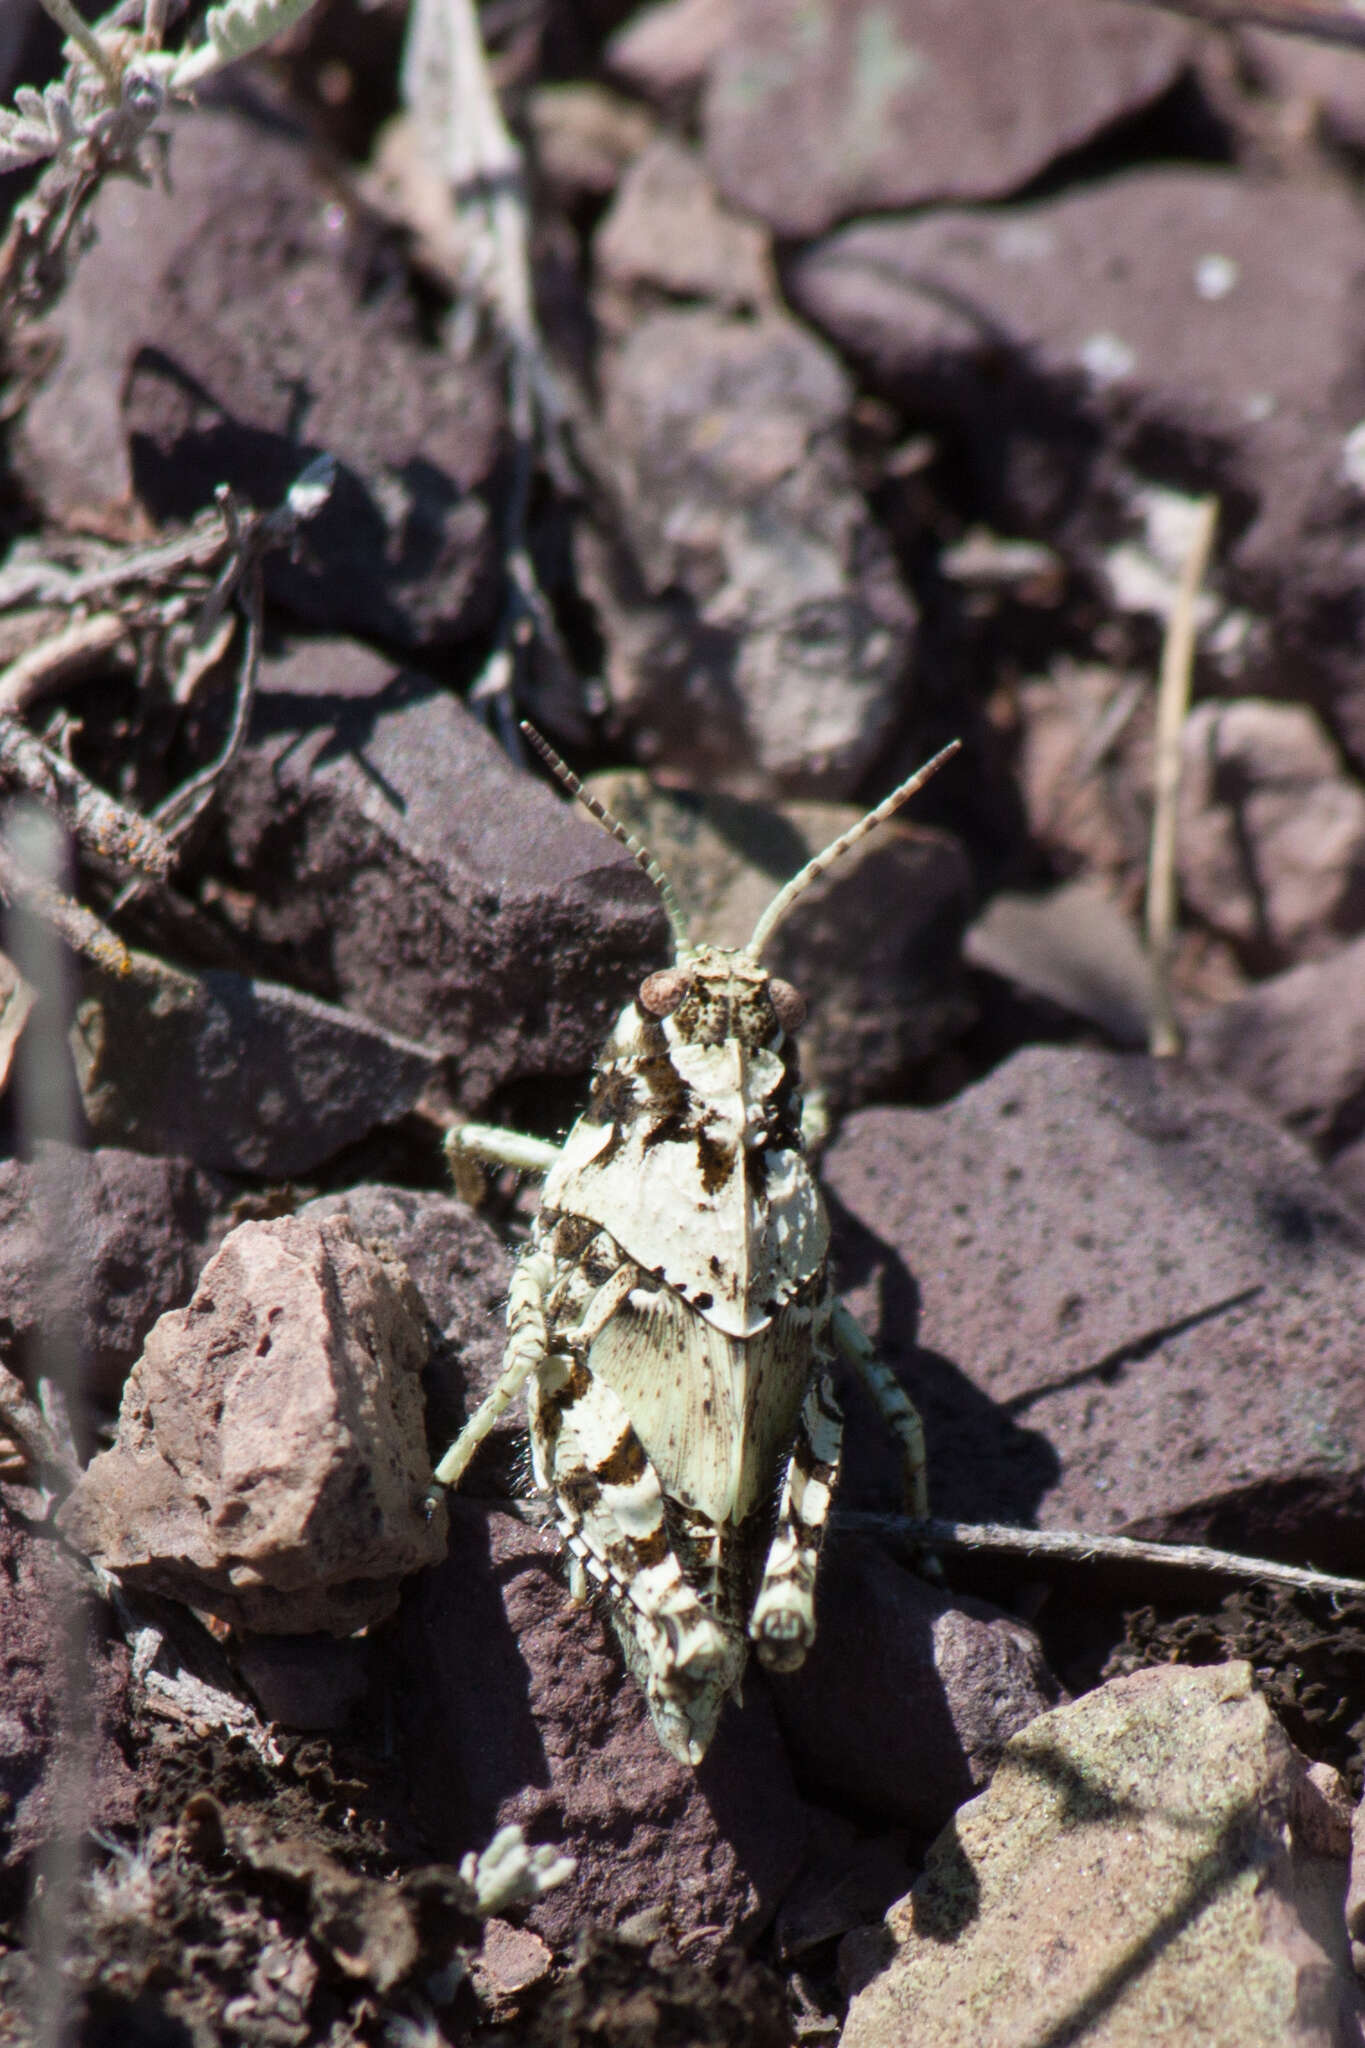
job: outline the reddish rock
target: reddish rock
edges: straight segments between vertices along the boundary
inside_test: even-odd
[[[344,1214],[364,1243],[383,1257],[397,1258],[405,1267],[431,1327],[431,1349],[425,1374],[428,1436],[435,1461],[500,1375],[506,1338],[505,1313],[512,1258],[498,1235],[461,1200],[435,1191],[364,1185],[306,1204],[298,1213],[307,1219]],[[494,1427],[465,1484],[466,1491],[510,1492],[521,1475],[525,1438],[525,1405],[517,1402]]]
[[[728,310],[755,309],[773,301],[776,291],[768,237],[760,227],[723,207],[698,155],[666,133],[652,140],[626,172],[613,204],[594,237],[593,249],[599,308],[619,328],[629,325],[629,296],[622,308],[613,299],[647,288],[679,298],[700,298]]]
[[[62,1210],[58,1232],[68,1277],[63,1289],[72,1321],[71,1342],[92,1396],[113,1403],[149,1329],[161,1313],[188,1298],[200,1268],[223,1234],[229,1189],[182,1158],[157,1158],[111,1147],[85,1151],[43,1143],[38,1149],[39,1167],[18,1159],[0,1160],[0,1298],[4,1304],[0,1358],[20,1372],[42,1315],[43,1271],[54,1236],[54,1221],[38,1209],[38,1188],[60,1185]]]
[[[0,1868],[10,1871],[38,1847],[59,1817],[81,1838],[89,1828],[127,1827],[134,1820],[137,1788],[119,1737],[126,1726],[128,1659],[124,1645],[107,1637],[103,1612],[90,1603],[86,1581],[54,1540],[23,1524],[0,1499]],[[73,1664],[82,1684],[74,1725],[89,1716],[89,1749],[73,1744],[65,1672],[67,1627],[80,1633]]]
[[[503,428],[497,372],[424,343],[399,256],[372,219],[283,124],[216,107],[196,110],[173,124],[170,183],[109,180],[90,213],[96,239],[54,307],[46,331],[59,357],[54,371],[25,408],[15,454],[27,486],[55,522],[117,529],[193,513],[225,482],[256,504],[275,505],[308,459],[326,449],[341,465],[329,503],[310,524],[297,560],[278,552],[266,563],[268,585],[281,602],[310,621],[411,647],[444,646],[488,629],[496,606]]]
[[[371,1639],[338,1640],[321,1634],[267,1636],[239,1631],[232,1644],[233,1666],[256,1700],[265,1719],[295,1730],[332,1731],[343,1729],[364,1698],[371,1684],[374,1655]]]
[[[1346,1923],[1348,1936],[1351,1942],[1353,1964],[1358,1974],[1365,1977],[1365,1801],[1356,1808],[1352,1824],[1349,1875],[1346,1903]]]
[[[642,752],[673,781],[698,782],[747,796],[846,794],[879,756],[904,694],[917,617],[884,538],[857,489],[842,433],[850,386],[831,352],[783,314],[743,320],[709,309],[655,314],[637,324],[603,371],[605,444],[621,494],[621,537],[582,536],[582,568],[608,631],[607,680],[616,712],[636,730]]]
[[[95,1458],[60,1514],[71,1540],[129,1584],[169,1595],[261,1633],[351,1632],[394,1611],[401,1577],[444,1554],[444,1506],[426,1500],[430,1477],[419,1378],[427,1347],[418,1304],[402,1267],[365,1249],[344,1217],[292,1218],[239,1225],[205,1269],[189,1307],[162,1316],[126,1386],[116,1446]]]
[[[824,1162],[825,1179],[850,1223],[843,1256],[850,1302],[925,1410],[934,1508],[966,1520],[1006,1520],[1194,1539],[1351,1569],[1365,1534],[1365,1373],[1358,1336],[1365,1305],[1365,1230],[1307,1153],[1235,1090],[1171,1062],[1042,1047],[1021,1053],[942,1110],[868,1110],[848,1120]],[[849,1503],[874,1482],[865,1405],[850,1393]],[[894,1502],[892,1462],[886,1459],[881,1499]]]
[[[1036,0],[1024,9],[1007,0],[973,0],[972,6],[949,8],[921,0],[736,0],[733,28],[711,63],[704,111],[707,160],[726,195],[788,237],[811,236],[852,215],[926,204],[1002,197],[1029,182],[1057,158],[1146,107],[1171,86],[1191,56],[1190,33],[1178,22],[1106,0]]]
[[[930,1834],[945,1824],[956,1806],[988,1782],[1008,1738],[1058,1702],[1059,1691],[1032,1630],[983,1602],[953,1597],[911,1575],[875,1540],[835,1530],[827,1544],[818,1582],[816,1643],[799,1672],[771,1680],[782,1728],[801,1781],[878,1819]]]
[[[628,166],[651,140],[655,125],[646,111],[595,83],[577,81],[539,86],[530,96],[527,107],[537,174],[556,198],[573,204],[585,195],[598,199],[610,197]]]
[[[1308,684],[1334,698],[1334,726],[1354,754],[1365,750],[1365,693],[1358,692],[1361,587],[1359,401],[1361,223],[1348,194],[1322,179],[1255,183],[1225,170],[1160,167],[1137,170],[1020,206],[946,211],[850,226],[794,260],[786,278],[794,303],[914,410],[946,425],[959,439],[984,516],[1001,532],[1042,531],[1081,555],[1099,575],[1120,514],[1142,524],[1142,477],[1189,492],[1215,492],[1227,508],[1219,550],[1225,595],[1271,625],[1268,646],[1252,621],[1242,658],[1246,678],[1300,697]]]
[[[737,29],[739,0],[661,0],[636,12],[609,41],[605,55],[610,73],[649,98],[666,103],[677,101],[699,90],[711,64]]]
[[[728,1707],[705,1763],[694,1772],[669,1757],[657,1742],[640,1689],[625,1675],[615,1639],[595,1609],[571,1604],[562,1581],[557,1541],[457,1495],[452,1502],[450,1559],[414,1585],[406,1598],[400,1667],[395,1679],[409,1754],[422,1760],[422,1778],[412,1789],[435,1855],[454,1858],[507,1822],[521,1823],[529,1841],[552,1843],[579,1860],[575,1879],[530,1909],[527,1922],[554,1948],[566,1947],[579,1927],[595,1921],[614,1926],[635,1913],[656,1907],[694,1959],[732,1934],[751,1938],[768,1919],[801,1863],[807,1812],[795,1790],[767,1694],[755,1683],[742,1710]]]
[[[604,832],[532,774],[519,772],[462,704],[353,642],[304,642],[264,665],[252,737],[230,780],[223,807],[231,875],[242,891],[224,904],[263,963],[319,994],[455,1060],[464,1105],[477,1111],[497,1086],[525,1075],[581,1073],[590,1064],[626,994],[668,955],[667,926],[652,888]]]
[[[1187,904],[1261,967],[1321,958],[1365,923],[1365,791],[1345,774],[1335,748],[1315,715],[1302,705],[1242,700],[1198,705],[1184,727],[1178,846],[1180,888]]]
[[[1295,140],[1313,132],[1340,148],[1359,154],[1365,150],[1365,52],[1353,47],[1260,28],[1242,27],[1237,36],[1239,56],[1248,79],[1278,102],[1279,127]]]
[[[1347,1151],[1353,1150],[1365,1125],[1365,939],[1355,939],[1329,957],[1259,981],[1240,997],[1194,1019],[1187,1031],[1187,1055],[1193,1064],[1239,1085],[1295,1133],[1334,1158],[1332,1175]]]
[[[182,972],[149,955],[136,953],[128,975],[87,973],[71,1036],[83,1106],[92,1133],[102,1142],[186,1156],[202,1166],[281,1179],[308,1172],[382,1124],[398,1121],[440,1076],[438,1055],[384,1029],[381,1025],[278,984],[226,971]]]

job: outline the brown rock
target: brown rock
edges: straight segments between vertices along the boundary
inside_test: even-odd
[[[18,1372],[36,1336],[44,1298],[43,1273],[54,1240],[61,1243],[72,1349],[81,1362],[85,1385],[98,1400],[114,1402],[149,1329],[161,1313],[189,1297],[197,1272],[222,1235],[228,1189],[183,1158],[158,1158],[110,1147],[85,1151],[43,1143],[38,1147],[39,1166],[16,1159],[0,1161],[0,1298],[4,1304],[0,1357]],[[37,1209],[38,1191],[55,1183],[62,1189],[60,1229]]]
[[[827,1545],[819,1576],[816,1643],[798,1673],[771,1680],[782,1727],[801,1781],[884,1822],[900,1823],[927,1835],[946,1823],[956,1806],[988,1781],[1009,1738],[1056,1702],[1060,1692],[1031,1630],[981,1601],[954,1598],[911,1575],[871,1539],[835,1531]]]
[[[1358,1974],[1365,1976],[1365,1801],[1356,1807],[1352,1824],[1349,1875],[1345,1907],[1347,1933],[1350,1940],[1353,1963]]]
[[[919,2048],[1013,2048],[1022,2041],[1065,2040],[1093,2048],[1139,2048],[1198,2041],[1202,2048],[1328,2048],[1359,2038],[1362,2004],[1350,1973],[1339,1919],[1344,1865],[1303,1852],[1288,1822],[1305,1764],[1253,1689],[1247,1664],[1196,1669],[1169,1667],[1136,1673],[1039,1719],[1011,1742],[989,1791],[961,1810],[933,1848],[922,1880],[886,1917],[895,1949],[885,1970],[853,2000],[843,2048],[881,2048],[913,2038]]]
[[[627,991],[668,956],[667,927],[652,888],[603,832],[531,774],[519,773],[475,719],[456,701],[352,642],[313,640],[264,665],[252,738],[232,777],[225,804],[230,863],[244,886],[238,921],[261,959],[315,991],[455,1059],[464,1104],[478,1110],[497,1086],[521,1076],[580,1073],[589,1065]]]
[[[500,1375],[506,1338],[505,1314],[512,1259],[498,1235],[461,1200],[434,1191],[366,1185],[305,1204],[298,1214],[315,1219],[338,1214],[346,1216],[363,1242],[381,1257],[402,1261],[430,1324],[431,1348],[425,1376],[429,1441],[437,1458]],[[495,1426],[463,1486],[465,1491],[512,1493],[521,1476],[526,1428],[524,1404],[516,1403]]]
[[[1249,628],[1243,673],[1264,673],[1283,694],[1303,695],[1306,676],[1341,699],[1335,723],[1353,750],[1365,728],[1365,696],[1357,700],[1356,593],[1360,587],[1357,364],[1361,314],[1353,285],[1362,245],[1360,220],[1346,194],[1319,179],[1256,184],[1222,169],[1147,168],[1008,209],[966,209],[860,224],[829,238],[791,264],[786,280],[795,304],[905,401],[960,434],[989,522],[1001,531],[1044,531],[1096,562],[1113,544],[1116,504],[1145,526],[1143,476],[1247,508],[1220,540],[1225,592],[1273,626],[1269,647]]]
[[[667,103],[696,92],[704,81],[708,68],[737,28],[739,0],[660,0],[637,11],[608,42],[605,59],[612,74],[650,99]]]
[[[62,1525],[75,1542],[130,1584],[156,1590],[265,1634],[325,1631],[342,1636],[393,1611],[401,1578],[444,1554],[444,1508],[426,1504],[429,1471],[419,1376],[427,1349],[417,1304],[403,1270],[364,1248],[344,1218],[294,1218],[239,1225],[205,1269],[189,1307],[162,1316],[127,1384],[115,1447],[94,1460],[62,1511]]]
[[[456,1495],[451,1508],[452,1537],[449,1561],[413,1584],[405,1601],[400,1692],[408,1752],[424,1761],[418,1799],[436,1855],[454,1856],[515,1820],[531,1842],[550,1842],[579,1860],[575,1879],[531,1908],[527,1922],[554,1948],[564,1948],[585,1923],[616,1925],[634,1913],[659,1908],[674,1937],[698,1936],[687,1952],[694,1960],[728,1935],[752,1936],[771,1915],[800,1863],[807,1813],[793,1786],[767,1695],[755,1685],[742,1710],[728,1709],[705,1763],[694,1772],[667,1756],[654,1735],[641,1690],[625,1674],[613,1635],[594,1609],[572,1605],[561,1581],[555,1539]]]
[[[617,712],[637,729],[642,749],[675,780],[696,781],[746,796],[846,794],[877,757],[902,699],[916,618],[883,536],[869,517],[841,437],[850,388],[834,357],[792,321],[776,313],[745,321],[700,308],[641,320],[604,370],[606,447],[622,494],[624,546],[585,537],[582,566],[609,633],[608,684]]]
[[[1246,994],[1193,1020],[1187,1032],[1187,1055],[1193,1064],[1238,1084],[1295,1133],[1328,1154],[1338,1154],[1365,1129],[1365,939],[1356,939],[1331,956],[1255,983]]]
[[[1119,885],[1145,872],[1151,829],[1153,698],[1149,679],[1096,664],[1078,664],[1062,658],[1045,675],[1026,677],[1019,688],[1018,784],[1030,838],[1065,875],[1102,876]],[[1100,746],[1099,739],[1116,727],[1110,745]]]
[[[1334,747],[1314,714],[1303,706],[1243,700],[1196,706],[1184,728],[1178,848],[1180,887],[1187,904],[1263,966],[1324,957],[1346,935],[1365,926],[1365,791],[1345,774]]]
[[[362,1017],[276,984],[216,969],[193,976],[148,955],[135,953],[129,975],[90,973],[76,1012],[72,1042],[84,1111],[98,1141],[188,1157],[203,1166],[282,1179],[309,1171],[381,1124],[395,1121],[410,1109],[441,1071],[438,1056]]]
[[[646,111],[595,83],[577,82],[539,86],[529,97],[527,108],[537,171],[555,196],[573,202],[586,195],[599,199],[609,197],[627,168],[651,140],[655,124]]]
[[[701,298],[727,310],[756,309],[774,301],[776,293],[768,235],[759,227],[724,208],[698,155],[667,134],[656,137],[627,170],[614,202],[594,238],[593,251],[599,284],[609,289],[599,293],[599,309],[614,314],[614,325],[627,326],[629,318],[610,305],[611,297],[646,287],[681,298]]]
[[[948,9],[923,0],[737,0],[734,29],[711,64],[704,109],[707,160],[727,197],[764,219],[783,237],[811,236],[850,215],[925,204],[1001,197],[1027,183],[1055,159],[1148,105],[1169,88],[1188,61],[1192,43],[1181,24],[1103,0],[1037,0],[1025,10],[1001,0]]]
[[[89,1828],[123,1827],[134,1820],[137,1789],[119,1738],[127,1710],[128,1658],[123,1644],[106,1636],[102,1612],[92,1606],[84,1580],[57,1543],[25,1523],[0,1499],[0,1867],[9,1873],[20,1867],[59,1822],[81,1839]],[[85,1685],[76,1716],[89,1715],[93,1739],[84,1759],[70,1740],[71,1706],[64,1696],[67,1626],[77,1632],[85,1654],[77,1665]]]
[[[766,955],[769,966],[806,994],[810,1010],[800,1032],[802,1075],[839,1108],[894,1093],[913,1065],[959,1035],[971,1014],[957,959],[970,897],[970,873],[958,841],[901,814],[844,857],[804,896],[776,933]],[[746,943],[764,909],[788,878],[861,815],[855,806],[793,801],[774,808],[721,797],[678,797],[632,771],[591,777],[592,790],[649,846],[673,882],[696,937],[733,947]]]
[[[1280,104],[1280,126],[1290,135],[1298,138],[1315,131],[1335,146],[1357,153],[1365,150],[1365,54],[1356,48],[1258,28],[1242,28],[1238,36],[1239,54],[1248,74],[1260,91],[1273,95]]]
[[[848,1120],[825,1160],[825,1179],[851,1224],[844,1257],[851,1303],[925,1409],[935,1510],[964,1518],[1181,1537],[1350,1569],[1365,1535],[1365,1376],[1357,1333],[1365,1307],[1365,1231],[1307,1153],[1234,1090],[1171,1062],[1042,1047],[1021,1053],[942,1110],[867,1110]],[[872,1480],[865,1408],[851,1392],[848,1503]],[[880,1499],[894,1505],[894,1474],[887,1460]]]
[[[232,1646],[234,1667],[256,1700],[265,1719],[295,1730],[332,1731],[342,1729],[365,1697],[371,1682],[373,1660],[371,1639],[338,1640],[317,1634],[269,1636],[240,1632]]]
[[[503,422],[495,372],[423,344],[395,247],[386,247],[374,221],[276,120],[264,125],[222,107],[198,110],[174,124],[171,184],[109,181],[91,209],[96,241],[57,303],[46,331],[59,350],[58,366],[24,411],[17,458],[27,484],[55,522],[114,528],[193,513],[226,481],[254,503],[275,505],[308,459],[325,449],[341,464],[337,485],[295,561],[279,551],[267,561],[267,582],[280,601],[307,619],[405,646],[442,646],[487,629],[495,606]]]

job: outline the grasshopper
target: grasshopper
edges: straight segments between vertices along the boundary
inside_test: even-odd
[[[672,886],[650,852],[598,803],[535,730],[522,728],[554,773],[633,857],[658,892],[676,944],[673,964],[647,976],[613,1028],[595,1065],[588,1104],[561,1145],[469,1122],[446,1139],[454,1168],[473,1160],[545,1175],[539,1214],[511,1279],[502,1375],[436,1467],[437,1482],[455,1487],[481,1441],[524,1388],[535,1485],[550,1502],[578,1597],[599,1586],[664,1748],[689,1766],[703,1759],[727,1697],[737,1695],[750,1647],[769,1670],[797,1669],[815,1639],[815,1574],[838,1471],[843,1421],[826,1371],[838,1352],[857,1370],[902,1446],[909,1511],[927,1513],[923,1431],[915,1409],[832,1286],[827,1215],[806,1153],[796,1041],[807,1008],[800,992],[761,965],[770,936],[807,886],[918,790],[959,747],[955,740],[793,876],[769,904],[745,947],[695,944]]]

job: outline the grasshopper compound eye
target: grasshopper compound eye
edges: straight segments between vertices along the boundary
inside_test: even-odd
[[[806,999],[796,987],[782,979],[773,976],[768,985],[768,994],[779,1023],[784,1033],[790,1036],[796,1033],[804,1023],[807,1012]]]
[[[655,1018],[664,1018],[677,1009],[688,987],[691,977],[686,970],[675,967],[659,971],[648,976],[641,985],[637,999],[641,1008]]]

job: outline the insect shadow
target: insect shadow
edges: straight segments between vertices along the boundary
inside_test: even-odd
[[[918,1343],[921,1303],[919,1285],[899,1253],[853,1216],[826,1186],[824,1193],[831,1220],[838,1287],[845,1293],[874,1286],[878,1300],[879,1351],[920,1411],[926,1435],[931,1511],[936,1515],[966,1522],[1032,1523],[1043,1497],[1060,1477],[1062,1462],[1048,1437],[1017,1422],[1006,1408],[990,1398],[954,1361]],[[840,1396],[845,1405],[846,1433],[839,1501],[843,1507],[897,1512],[902,1506],[898,1463],[867,1397],[850,1372],[840,1381]]]

